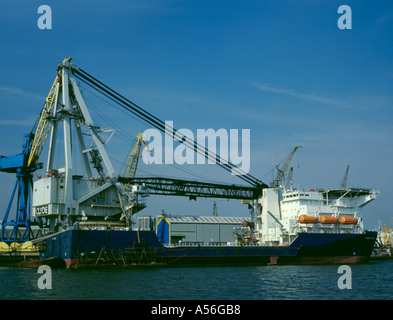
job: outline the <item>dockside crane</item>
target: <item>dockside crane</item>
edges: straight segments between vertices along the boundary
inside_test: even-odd
[[[38,169],[42,168],[42,164],[36,164],[36,166],[28,166],[27,164],[33,138],[34,134],[30,133],[25,136],[25,142],[23,146],[23,150],[21,154],[13,156],[1,156],[0,161],[0,171],[3,172],[12,173],[16,174],[16,182],[11,195],[1,226],[1,241],[9,243],[14,242],[30,241],[33,237],[33,233],[31,227],[31,218],[30,203],[31,199],[32,173]],[[16,195],[17,195],[16,208],[16,214],[15,219],[12,220],[10,215],[12,206]]]
[[[33,128],[30,133],[25,136],[22,153],[14,156],[0,156],[0,172],[12,173],[16,174],[16,183],[13,189],[1,226],[1,241],[9,243],[12,242],[21,242],[30,241],[39,235],[32,232],[31,208],[31,191],[33,182],[32,178],[35,171],[42,168],[43,164],[38,162],[44,144],[50,128],[50,122],[47,121],[53,107],[57,102],[58,78],[57,75],[38,119],[38,125]],[[10,212],[17,193],[16,214],[15,220],[11,220]]]

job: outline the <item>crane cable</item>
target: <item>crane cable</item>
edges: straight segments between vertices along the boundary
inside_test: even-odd
[[[84,97],[85,101],[89,103],[89,105],[96,113],[98,117],[107,122],[120,133],[122,137],[118,138],[127,143],[134,145],[136,139],[131,140],[126,132],[119,127],[112,121],[102,113],[100,112],[98,107],[93,104],[87,97]],[[197,174],[193,171],[182,168],[173,164],[168,164],[178,170],[182,171],[193,176],[206,180],[210,181],[213,183],[219,183],[219,181],[210,178],[202,175]],[[112,104],[102,97],[92,91],[91,91],[84,86],[79,85],[79,87],[112,106],[117,109],[118,105]],[[122,166],[120,172],[124,171],[124,167],[127,160],[123,161],[110,157],[112,161],[113,160],[121,164]],[[144,123],[139,117],[135,117],[131,116],[135,120]],[[125,114],[130,115],[130,113],[123,109],[118,109]],[[146,173],[152,174],[139,168],[138,171],[142,171]],[[131,147],[129,154],[132,150]],[[161,156],[163,154],[158,154]]]
[[[107,86],[80,68],[75,67],[72,70],[77,78],[119,105],[132,113],[165,134],[169,135],[168,129],[165,123],[134,103]],[[261,181],[249,174],[243,171],[228,161],[228,163],[222,163],[220,156],[213,153],[205,147],[197,143],[193,144],[187,139],[182,142],[189,147],[194,149],[194,151],[205,156],[207,159],[214,160],[218,160],[217,164],[228,171],[236,172],[241,179],[255,186],[265,185]],[[170,128],[174,138],[178,133],[174,128]],[[182,136],[178,137],[179,141],[182,141]]]
[[[169,134],[166,130],[165,124],[160,120],[135,104],[122,96],[115,91],[99,81],[81,69],[77,69],[76,72],[79,80],[80,80],[109,98],[124,108],[126,107],[128,111],[130,111],[135,115],[142,119],[165,134]],[[238,172],[243,175],[238,176],[245,181],[254,185],[260,185],[260,181],[248,174],[243,172],[232,164],[224,164],[220,162],[221,160],[219,156],[214,154],[210,151],[205,148],[200,146],[192,145],[189,141],[185,140],[184,144],[194,149],[195,152],[199,153],[203,152],[204,156],[211,159],[213,156],[219,161],[218,164],[219,165],[227,170],[233,170]],[[201,151],[198,147],[206,149]],[[101,92],[97,89],[103,90]],[[84,74],[80,73],[81,70]],[[173,132],[175,131],[173,128]]]

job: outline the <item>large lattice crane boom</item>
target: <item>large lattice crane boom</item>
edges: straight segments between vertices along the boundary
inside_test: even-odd
[[[150,194],[170,196],[180,196],[189,197],[190,200],[196,200],[197,197],[206,198],[238,199],[245,200],[249,200],[258,199],[262,194],[263,187],[245,186],[222,184],[210,183],[198,181],[193,181],[181,179],[158,177],[140,177],[134,178],[118,177],[119,181],[125,184],[129,183],[131,185],[144,185],[149,190]]]
[[[161,132],[174,138],[182,139],[183,138],[176,129],[171,127],[168,129],[165,122],[159,119],[150,113],[109,87],[80,68],[73,65],[72,70],[74,75],[77,79],[86,84],[98,92],[139,118]],[[210,160],[214,160],[217,165],[237,176],[244,181],[252,185],[257,186],[267,187],[267,185],[247,172],[244,171],[226,159],[220,159],[222,158],[201,144],[192,142],[187,139],[182,143],[188,148]]]

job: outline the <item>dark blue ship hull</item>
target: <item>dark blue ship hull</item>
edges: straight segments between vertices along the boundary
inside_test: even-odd
[[[68,230],[50,236],[41,242],[41,251],[40,258],[42,262],[57,258],[65,262],[66,267],[79,266],[97,266],[101,265],[124,266],[166,265],[170,266],[240,265],[291,264],[352,263],[365,262],[369,260],[377,236],[377,232],[367,232],[360,234],[336,234],[302,233],[288,246],[257,246],[253,245],[235,246],[194,245],[186,246],[164,246],[153,231],[126,231]]]

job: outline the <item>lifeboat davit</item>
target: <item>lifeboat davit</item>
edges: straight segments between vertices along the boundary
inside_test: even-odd
[[[298,222],[301,223],[316,223],[318,222],[318,218],[313,216],[301,215],[300,217],[299,215]]]
[[[320,217],[319,222],[323,224],[334,224],[338,223],[338,218],[325,215],[324,215]]]
[[[358,219],[353,217],[343,216],[341,218],[340,216],[339,222],[342,224],[356,224],[358,223]]]

